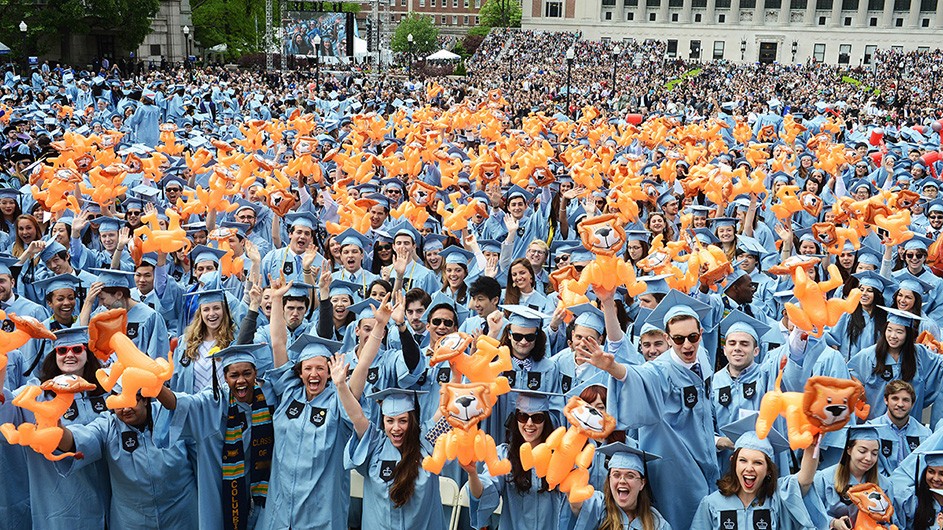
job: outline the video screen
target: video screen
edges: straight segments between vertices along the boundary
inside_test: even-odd
[[[284,21],[285,51],[286,55],[305,56],[313,57],[317,55],[314,43],[315,36],[320,36],[320,54],[321,58],[332,57],[346,57],[354,55],[354,36],[356,32],[356,22],[352,13],[297,12],[289,11]]]

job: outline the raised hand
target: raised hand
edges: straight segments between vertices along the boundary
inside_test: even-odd
[[[390,294],[388,293],[381,302],[379,307],[374,311],[374,315],[377,322],[377,326],[381,328],[386,326],[390,320],[394,310],[390,303]]]
[[[331,357],[328,363],[330,368],[331,378],[335,386],[345,385],[349,366],[345,361],[343,354],[337,353]]]

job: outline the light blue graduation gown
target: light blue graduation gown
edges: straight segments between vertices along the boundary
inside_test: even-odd
[[[169,352],[169,336],[162,317],[153,309],[143,303],[137,303],[127,311],[127,329],[126,334],[132,341],[138,349],[153,359],[162,358],[167,360]],[[93,314],[99,314],[105,311],[104,307],[100,306]]]
[[[361,267],[357,272],[351,273],[344,269],[342,269],[332,273],[332,278],[335,280],[340,280],[349,282],[360,286],[361,293],[361,297],[364,298],[369,294],[367,290],[372,282],[380,277]]]
[[[670,350],[654,360],[636,366],[628,365],[625,382],[610,378],[607,409],[619,422],[619,428],[638,428],[639,447],[662,457],[648,465],[655,499],[673,499],[661,507],[662,513],[674,528],[688,528],[698,503],[714,489],[719,476],[714,438],[712,406],[708,393],[708,383],[699,379],[694,372],[675,361]],[[679,488],[677,481],[680,472],[685,478],[685,488]],[[703,365],[706,355],[700,354],[699,359]]]
[[[389,440],[385,433],[372,422],[362,437],[352,436],[346,446],[344,453],[344,464],[347,469],[356,469],[364,478],[364,490],[361,528],[383,530],[437,530],[446,528],[439,489],[439,476],[425,471],[420,465],[413,495],[405,505],[396,508],[388,495],[392,482],[394,469],[401,459],[400,451]],[[424,446],[423,453],[430,454],[432,449]],[[427,445],[421,435],[421,444]]]
[[[274,278],[283,273],[287,281],[303,282],[302,258],[301,254],[297,256],[286,246],[271,251],[263,257],[260,267],[262,278],[262,287],[268,286],[270,276]],[[319,253],[312,264],[312,267],[320,267],[323,262],[323,258]]]
[[[560,530],[597,530],[606,518],[606,510],[603,492],[597,490],[590,498],[583,502],[579,514],[575,516],[569,506],[565,505],[561,510]],[[623,530],[643,530],[641,519],[637,518],[629,522],[628,515],[620,510],[620,517]],[[671,530],[671,527],[656,509],[652,508],[655,526],[654,530]]]
[[[846,313],[841,316],[838,322],[835,326],[828,329],[824,335],[829,345],[839,350],[847,361],[851,355],[876,344],[874,336],[874,318],[867,312],[863,310],[865,324],[857,338],[852,342],[848,331],[851,318],[851,314]]]
[[[4,528],[29,530],[32,526],[30,507],[29,487],[24,487],[21,481],[28,478],[26,451],[32,450],[19,445],[12,445],[0,440],[0,467],[11,480],[6,480],[0,485],[0,523]],[[0,424],[17,422],[18,414],[16,408],[11,402],[14,397],[9,391],[3,391],[4,405],[0,405]],[[20,480],[12,480],[14,477]]]
[[[534,363],[529,371],[521,369],[518,361],[512,357],[513,370],[502,373],[508,378],[509,384],[512,389],[546,392],[561,393],[561,383],[558,369],[551,359],[546,357]],[[509,415],[516,410],[517,392],[512,392],[499,396],[490,416],[484,420],[484,430],[490,434],[498,444],[506,442],[505,423]],[[563,425],[562,411],[564,406],[563,397],[551,398],[551,415],[556,425]]]
[[[267,373],[279,401],[273,420],[276,440],[266,508],[257,528],[271,530],[290,528],[318,530],[346,530],[349,500],[350,476],[344,468],[344,448],[353,431],[350,421],[340,403],[334,387],[329,384],[322,393],[308,401],[302,380],[292,371],[292,363],[285,364]]]
[[[903,429],[898,429],[890,420],[886,413],[881,416],[867,422],[866,424],[876,426],[881,437],[879,454],[880,472],[885,476],[889,476],[911,452],[912,452],[931,434],[931,430],[912,417],[911,417]]]
[[[185,443],[181,441],[163,447],[154,440],[166,435],[170,416],[157,402],[150,403],[153,426],[142,431],[126,424],[113,415],[104,415],[84,426],[77,426],[71,429],[75,440],[76,450],[86,454],[83,460],[70,459],[58,464],[70,473],[103,459],[107,464],[112,487],[110,514],[110,527],[133,530],[157,529],[182,530],[199,528],[198,521],[192,516],[198,507],[194,494],[197,485],[194,471]]]
[[[778,479],[778,489],[773,496],[761,503],[756,500],[745,508],[737,495],[725,497],[718,490],[712,493],[701,501],[691,525],[691,530],[712,530],[730,528],[741,530],[814,530],[821,527],[814,526],[802,498],[801,489],[795,476],[788,476]],[[736,521],[736,526],[729,526],[729,521]]]
[[[405,272],[403,276],[403,290],[407,291],[413,288],[420,288],[424,290],[428,293],[433,294],[441,289],[442,285],[440,279],[435,273],[416,261],[413,261],[408,264]],[[390,282],[394,284],[398,276],[396,271],[391,272]]]
[[[854,504],[846,504],[834,487],[834,477],[838,464],[819,470],[815,473],[812,488],[803,499],[815,528],[828,528],[831,519],[847,515],[855,522],[857,514],[857,509]],[[899,516],[893,487],[890,479],[878,474],[879,486],[895,504],[895,513],[893,521],[899,525]],[[849,487],[859,484],[853,475],[849,474]]]
[[[156,147],[159,141],[159,129],[161,114],[160,108],[155,105],[140,105],[126,123],[134,132],[134,138],[137,143],[143,144],[149,147]]]
[[[711,400],[718,437],[720,428],[740,419],[740,411],[759,411],[762,399],[766,392],[773,388],[778,371],[779,359],[769,355],[766,360],[761,364],[755,362],[741,372],[737,378],[733,378],[726,367],[716,372],[711,380]],[[729,461],[732,451],[725,450],[717,452],[719,468],[722,474],[729,466]]]
[[[871,346],[854,354],[848,362],[849,372],[864,385],[870,410],[868,420],[882,415],[887,411],[883,398],[884,387],[892,380],[901,378],[901,364],[888,354],[885,359],[886,367],[883,373],[874,374],[875,363],[875,347]],[[916,349],[916,369],[914,378],[909,382],[914,388],[916,399],[910,414],[919,422],[923,409],[934,402],[943,379],[943,356],[931,353],[924,346],[917,344]],[[936,406],[933,415],[937,415]]]
[[[531,470],[531,488],[524,492],[519,491],[510,474],[493,477],[486,471],[478,474],[484,488],[479,499],[470,494],[470,503],[469,510],[472,527],[479,528],[489,525],[489,518],[503,499],[503,507],[498,526],[503,530],[555,530],[560,528],[560,520],[561,510],[569,510],[566,499],[566,495],[557,490],[541,491],[543,481]],[[502,444],[497,447],[498,458],[506,458],[509,451],[508,444]]]

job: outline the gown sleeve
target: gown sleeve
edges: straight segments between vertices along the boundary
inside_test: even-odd
[[[497,508],[500,502],[500,498],[506,487],[506,475],[502,475],[497,477],[493,477],[487,472],[479,473],[479,478],[483,486],[483,490],[480,498],[476,498],[472,495],[469,495],[469,505],[470,523],[473,528],[481,528],[489,525],[489,518]],[[498,456],[502,458],[506,457],[508,450],[507,445],[503,445],[498,448]]]

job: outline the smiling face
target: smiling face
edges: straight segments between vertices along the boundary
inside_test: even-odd
[[[446,278],[450,287],[457,288],[463,283],[467,274],[464,267],[460,264],[448,263],[450,264],[446,264],[445,273]]]
[[[330,376],[329,377],[328,358],[321,356],[317,356],[301,362],[300,371],[300,377],[305,387],[307,399],[310,400],[322,393],[325,389]]]
[[[916,299],[915,300],[914,292],[907,289],[900,289],[895,297],[895,302],[896,308],[905,311],[910,311],[914,308]]]
[[[512,266],[510,273],[513,284],[516,287],[523,293],[528,293],[533,290],[534,281],[532,276],[525,266],[519,263]]]
[[[630,469],[611,469],[608,478],[609,490],[617,506],[623,511],[628,512],[635,510],[637,506],[638,496],[641,491],[645,487],[646,481],[638,471]]]
[[[849,457],[849,470],[851,474],[857,477],[861,477],[871,469],[878,462],[878,453],[879,449],[877,440],[854,440],[851,447],[847,451]]]
[[[897,324],[887,323],[885,331],[885,339],[890,349],[897,350],[903,347],[906,339],[906,327]]]
[[[755,357],[759,352],[756,342],[750,334],[743,332],[733,332],[726,335],[724,342],[724,354],[728,361],[730,368],[739,372],[750,366],[754,361]]]
[[[25,246],[37,239],[37,231],[32,222],[24,218],[16,223],[16,227],[17,235],[24,245]]]
[[[73,289],[59,289],[47,294],[47,297],[55,319],[60,322],[71,322],[73,311],[75,307],[75,293]]]
[[[64,374],[77,375],[81,375],[85,367],[87,360],[87,351],[83,344],[77,344],[79,345],[55,347],[57,368]]]
[[[225,370],[225,380],[230,390],[230,394],[238,401],[244,403],[251,403],[253,398],[253,390],[256,383],[257,372],[255,367],[252,363],[244,362],[239,362],[227,366]]]
[[[213,302],[211,303],[201,304],[199,308],[202,321],[208,329],[214,332],[219,329],[223,321],[223,311],[222,302]]]
[[[395,416],[383,416],[383,425],[385,433],[394,447],[401,448],[405,440],[406,433],[409,427],[410,417],[409,413],[406,412]]]
[[[363,258],[363,251],[358,247],[354,245],[343,245],[340,251],[341,264],[346,271],[354,273],[361,269]]]
[[[751,494],[756,494],[763,482],[769,472],[769,468],[767,455],[761,451],[746,448],[742,448],[737,451],[737,456],[735,464],[735,472],[742,491]]]

